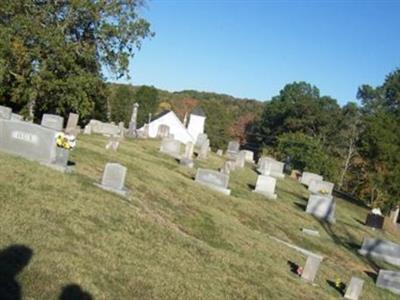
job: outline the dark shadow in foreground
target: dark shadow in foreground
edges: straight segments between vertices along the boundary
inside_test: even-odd
[[[0,299],[5,300],[21,300],[21,287],[17,281],[16,277],[24,268],[29,262],[33,254],[33,250],[23,245],[12,245],[0,251]]]
[[[82,289],[79,285],[75,284],[71,284],[64,287],[63,288],[62,292],[59,298],[59,300],[92,300],[93,298],[90,293],[87,292]]]

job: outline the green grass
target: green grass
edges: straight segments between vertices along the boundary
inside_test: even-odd
[[[279,180],[277,185],[278,201],[271,201],[250,191],[258,175],[249,167],[232,173],[230,180],[231,196],[225,196],[193,182],[195,170],[180,166],[176,160],[158,152],[159,141],[127,140],[122,143],[118,152],[105,151],[106,138],[96,135],[88,136],[80,135],[77,148],[70,157],[77,164],[73,174],[63,174],[27,160],[0,153],[0,250],[13,245],[24,245],[34,251],[26,266],[8,278],[20,286],[23,299],[57,299],[66,285],[76,284],[97,299],[338,299],[339,293],[327,284],[327,280],[334,281],[337,276],[347,283],[353,275],[365,279],[363,299],[396,299],[395,295],[375,287],[374,281],[364,271],[373,271],[372,266],[395,268],[378,262],[372,262],[358,255],[356,251],[364,236],[378,236],[395,241],[400,241],[398,237],[391,234],[372,230],[360,224],[365,218],[367,210],[337,198],[337,223],[329,227],[302,211],[308,196],[307,190],[293,179]],[[303,265],[306,257],[273,240],[268,236],[274,236],[324,256],[324,260],[317,275],[316,286],[307,284],[290,272],[287,260]],[[92,184],[100,180],[106,162],[118,162],[128,167],[126,186],[133,191],[133,200],[129,202],[119,196],[102,190]],[[223,163],[223,159],[212,154],[207,161],[196,162],[196,167],[219,168]],[[322,235],[318,238],[305,235],[300,230],[304,227],[318,229]],[[5,273],[4,258],[0,255],[0,274]]]

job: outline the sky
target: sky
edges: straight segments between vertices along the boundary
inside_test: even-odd
[[[328,95],[336,99],[342,105],[350,101],[355,101],[358,87],[364,83],[374,86],[381,85],[386,75],[400,67],[400,1],[270,1],[262,0],[232,1],[222,0],[154,0],[147,2],[147,8],[141,9],[141,15],[151,23],[151,27],[155,34],[153,38],[144,40],[142,47],[130,63],[130,80],[122,79],[117,81],[137,85],[144,84],[171,91],[190,89],[228,94],[237,97],[249,98],[265,101],[278,94],[286,84],[296,81],[305,81],[318,87],[322,95]]]

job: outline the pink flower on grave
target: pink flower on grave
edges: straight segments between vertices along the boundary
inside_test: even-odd
[[[303,272],[303,268],[300,266],[298,266],[297,271],[296,269],[297,275],[301,276]]]

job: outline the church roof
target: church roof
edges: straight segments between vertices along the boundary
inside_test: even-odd
[[[194,108],[190,114],[193,115],[201,116],[205,117],[206,116],[202,108],[201,107],[197,107],[195,108]]]
[[[151,122],[162,117],[167,114],[171,112],[171,110],[165,110],[156,115],[152,116],[151,120],[150,120]]]

